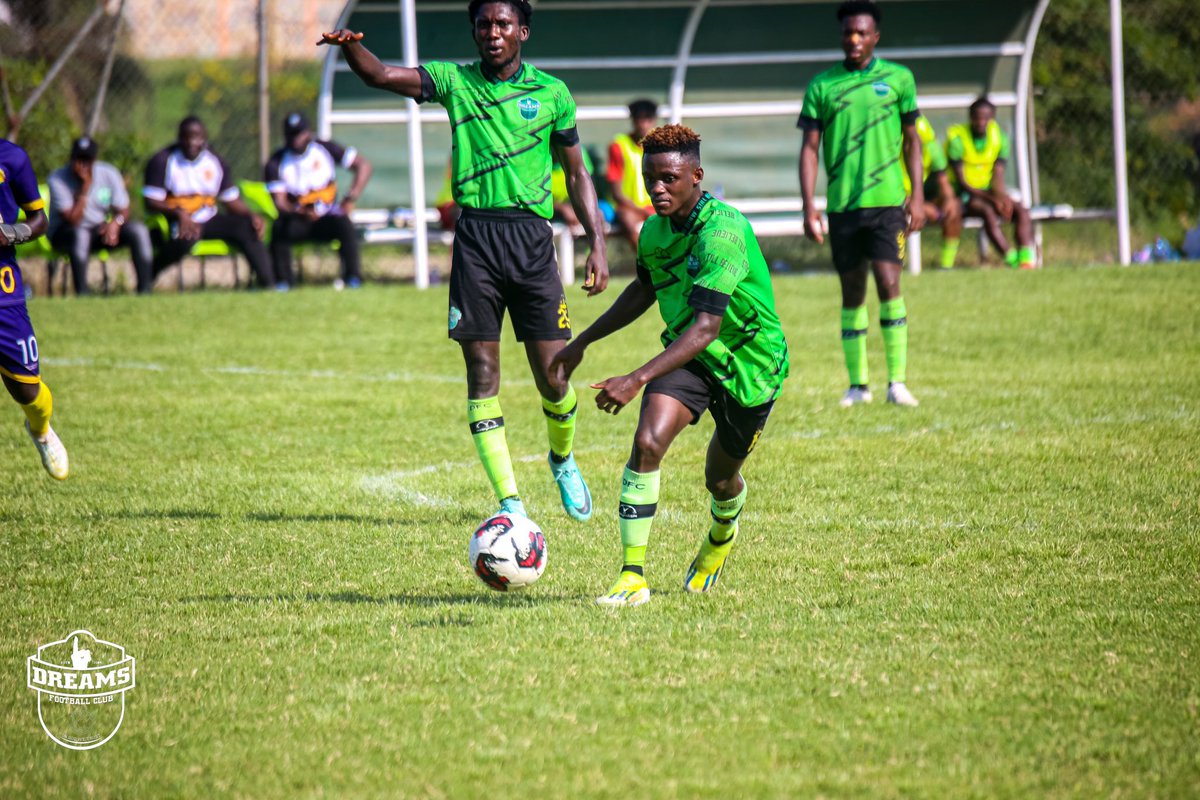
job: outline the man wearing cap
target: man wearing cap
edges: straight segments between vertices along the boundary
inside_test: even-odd
[[[130,201],[123,176],[113,164],[98,160],[98,143],[92,138],[84,135],[73,142],[69,164],[53,172],[48,179],[50,202],[48,235],[55,249],[69,256],[76,295],[88,295],[87,270],[90,254],[101,248],[129,247],[137,278],[137,292],[150,293],[152,281],[152,250],[148,231],[142,223],[128,218]]]
[[[358,237],[349,215],[372,174],[372,164],[352,147],[347,148],[333,141],[316,139],[305,116],[293,111],[284,120],[285,146],[275,152],[265,167],[265,179],[280,214],[273,226],[270,248],[277,287],[281,289],[292,284],[291,251],[293,243],[338,241],[341,266],[341,281],[350,289],[362,286]],[[336,171],[338,165],[353,172],[353,184],[338,202],[337,197]]]

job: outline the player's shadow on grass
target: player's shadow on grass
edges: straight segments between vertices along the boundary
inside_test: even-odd
[[[370,595],[359,592],[329,592],[285,593],[260,595],[227,593],[184,597],[181,601],[187,603],[210,603],[214,602],[240,604],[296,603],[329,603],[389,605],[416,607],[471,606],[487,607],[501,605],[520,607],[542,606],[554,604],[578,603],[580,598],[562,594],[477,592],[421,594],[402,594]]]

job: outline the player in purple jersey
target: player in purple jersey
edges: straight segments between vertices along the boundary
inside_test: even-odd
[[[15,245],[30,241],[44,235],[48,222],[36,178],[26,152],[14,143],[0,137],[0,379],[27,416],[25,426],[41,457],[44,467],[53,478],[64,481],[68,475],[68,457],[65,448],[50,425],[53,401],[50,390],[40,378],[38,345],[26,308],[22,275],[15,258]],[[25,221],[18,221],[20,210],[25,211]]]

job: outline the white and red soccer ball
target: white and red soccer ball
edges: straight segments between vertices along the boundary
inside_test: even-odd
[[[486,586],[497,591],[510,591],[531,585],[543,574],[547,563],[547,547],[544,534],[534,522],[519,514],[500,513],[483,522],[471,536],[469,551],[470,563],[475,573]]]

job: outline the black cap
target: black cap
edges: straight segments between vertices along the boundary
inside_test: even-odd
[[[291,140],[301,133],[310,129],[310,125],[308,120],[305,115],[299,112],[292,112],[287,115],[284,120],[284,134],[286,139]]]
[[[95,140],[88,136],[82,136],[75,140],[72,146],[71,155],[71,160],[84,160],[89,161],[96,159],[98,151],[98,146]]]

